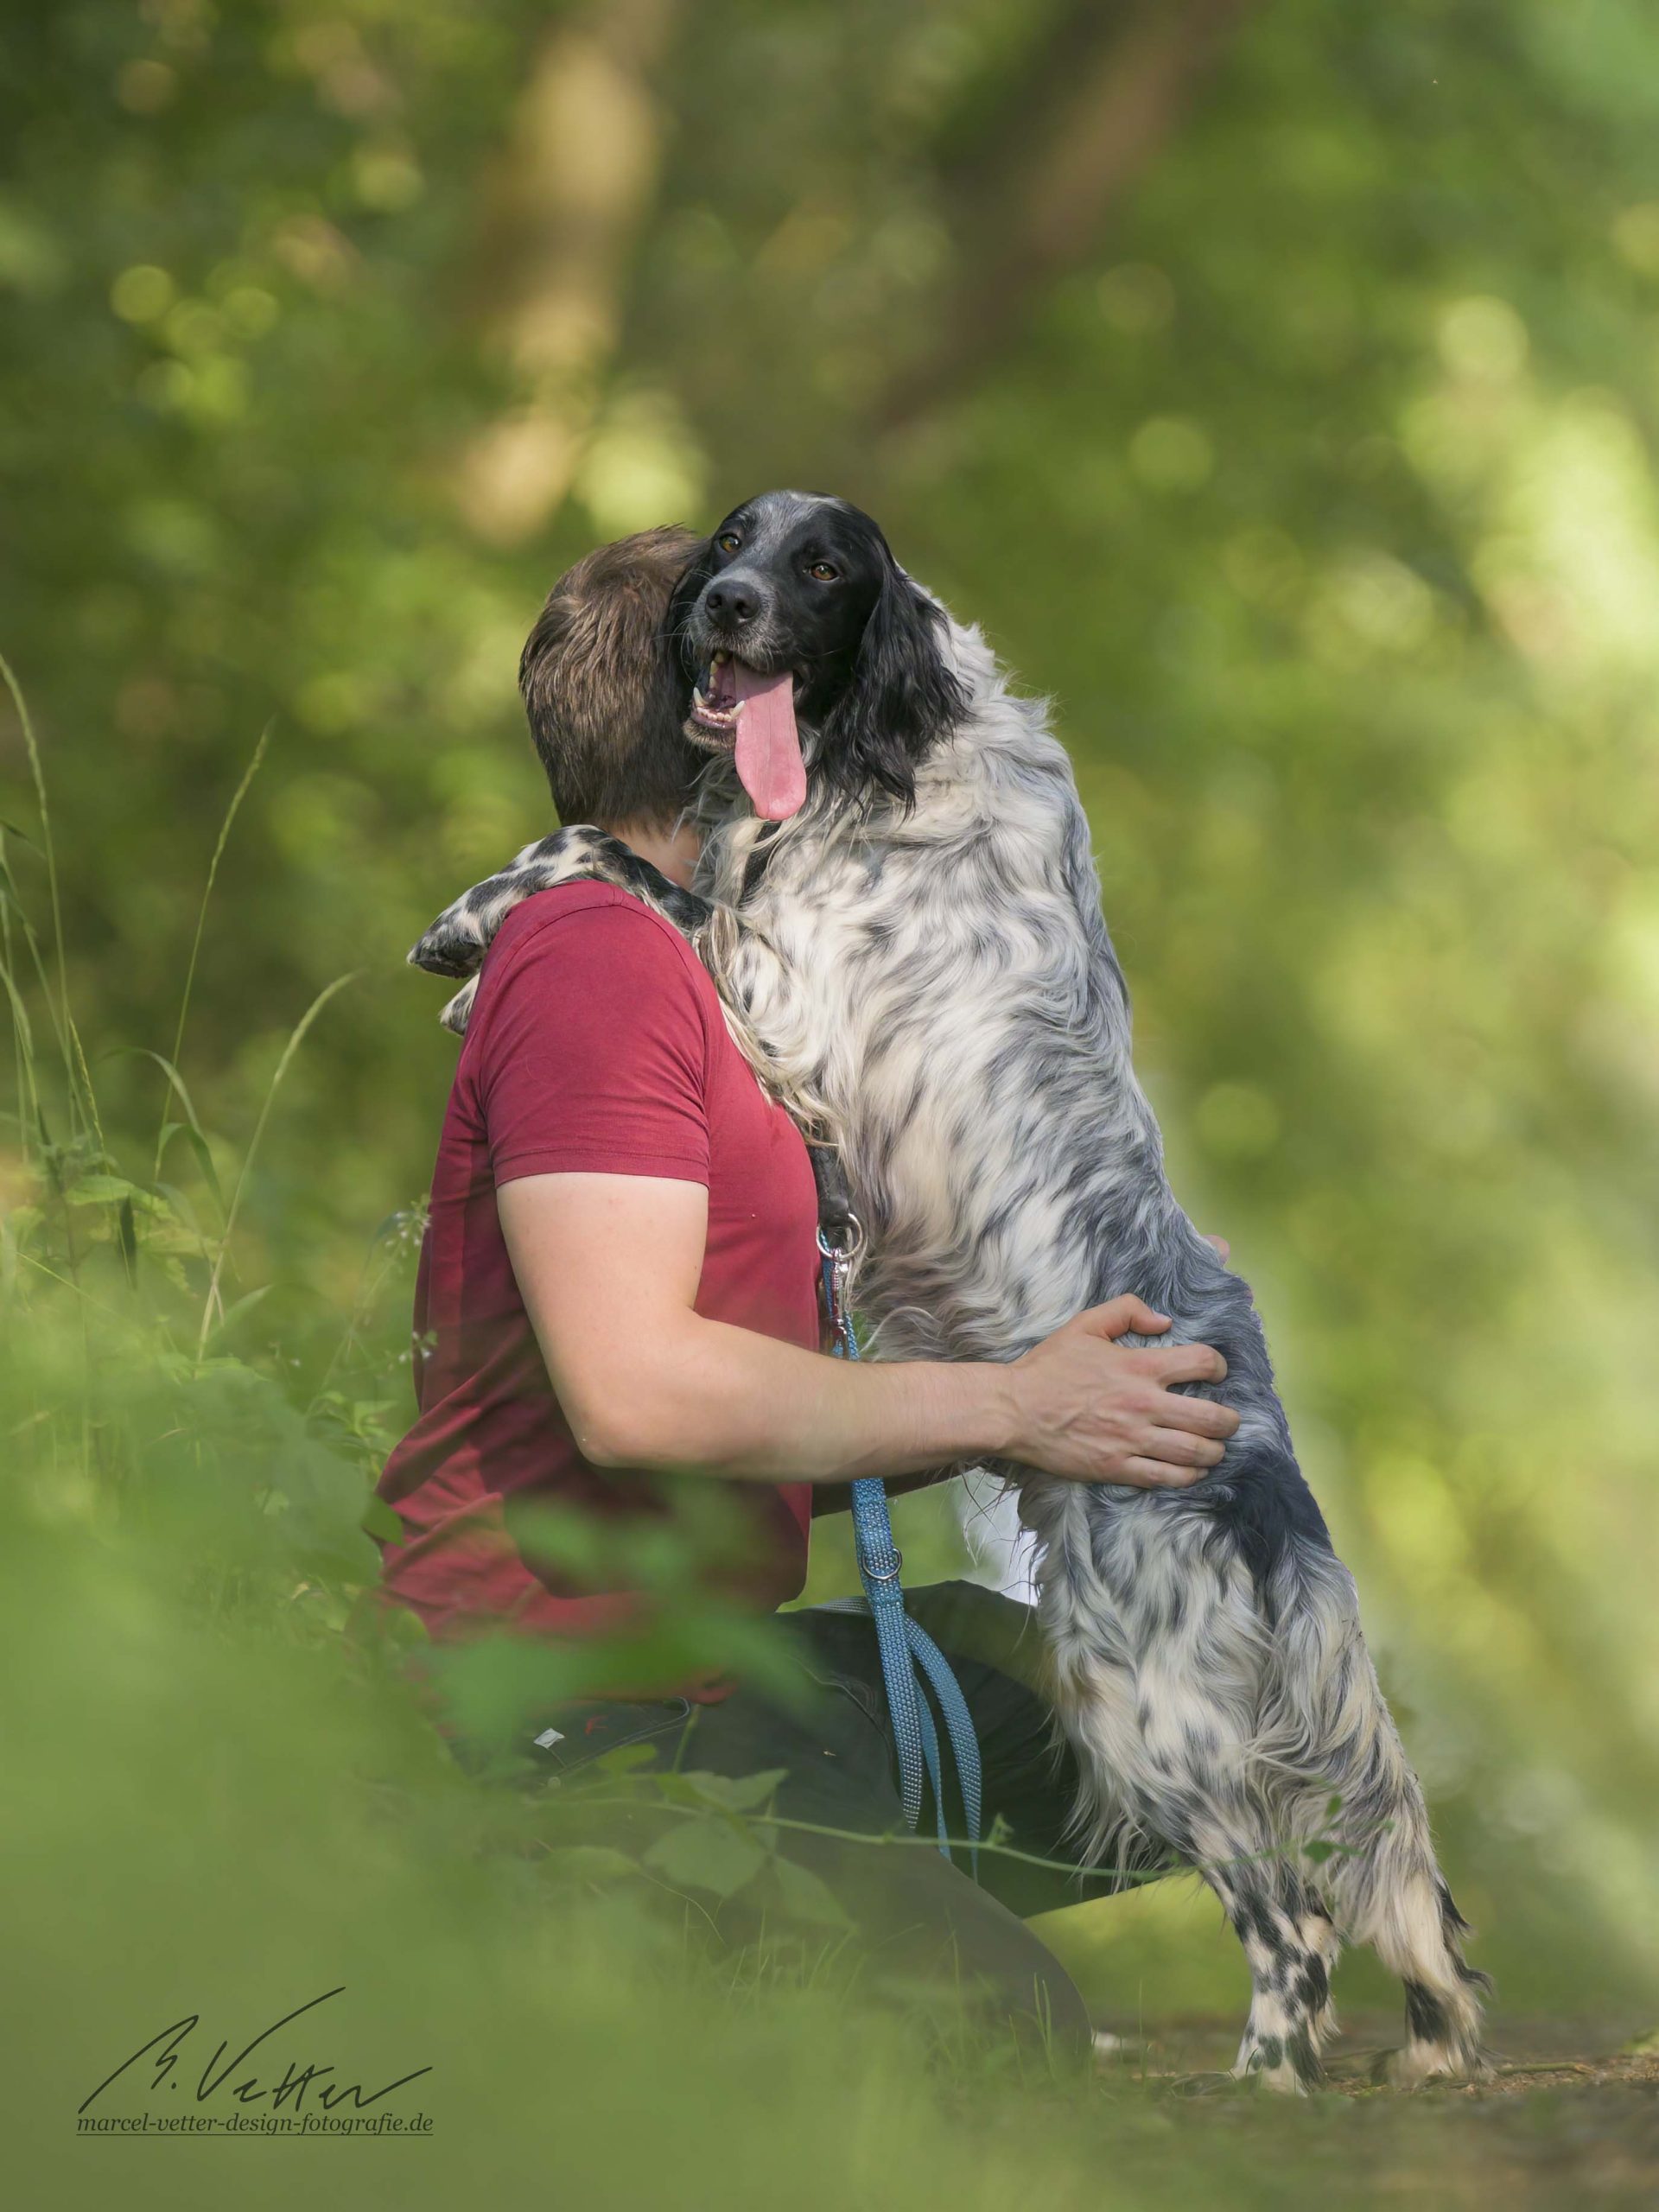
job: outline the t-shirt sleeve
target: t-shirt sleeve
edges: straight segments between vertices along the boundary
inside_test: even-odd
[[[698,997],[684,957],[659,922],[630,901],[552,917],[505,951],[507,963],[487,995],[476,1077],[495,1184],[544,1173],[592,1172],[708,1182],[710,1152],[706,1110],[707,1039]]]

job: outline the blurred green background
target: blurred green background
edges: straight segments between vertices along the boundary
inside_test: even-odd
[[[333,1379],[312,1347],[353,1304],[378,1226],[424,1190],[454,1050],[403,951],[441,904],[550,823],[513,684],[518,646],[554,573],[594,541],[787,482],[844,493],[877,513],[901,558],[1055,702],[1094,823],[1109,918],[1136,998],[1139,1064],[1166,1128],[1177,1189],[1256,1286],[1306,1465],[1361,1586],[1373,1648],[1446,1834],[1451,1874],[1511,2008],[1641,2009],[1659,1990],[1659,1568],[1650,1502],[1659,1417],[1654,1115],[1659,1102],[1659,19],[1638,0],[1395,0],[1387,10],[1243,0],[619,0],[582,10],[500,0],[10,0],[0,9],[0,643],[33,707],[51,802],[73,1001],[110,1147],[146,1165],[166,1081],[126,1046],[169,1050],[207,855],[263,728],[270,752],[234,828],[202,946],[182,1069],[220,1176],[232,1175],[294,1022],[332,978],[359,969],[295,1057],[241,1201],[235,1287],[270,1287],[238,1342],[270,1391],[291,1365],[313,1438]],[[1060,1937],[1109,2003],[1231,2003],[1243,1981],[1213,1910],[1175,1890],[1081,1915]],[[64,1445],[70,1386],[41,1413],[44,1365],[11,1377],[36,1507],[55,1525],[108,1529],[99,1450]],[[16,1347],[41,1319],[38,1160],[0,1124],[0,1198],[25,1210],[3,1271]],[[18,895],[45,915],[38,811],[19,718],[0,704],[0,805]],[[324,1406],[357,1481],[401,1412],[400,1379],[370,1418]],[[950,1567],[949,1519],[933,1500],[910,1508],[921,1551]],[[207,1208],[200,1164],[175,1143],[169,1173]],[[845,1553],[828,1548],[814,1589],[845,1586]]]

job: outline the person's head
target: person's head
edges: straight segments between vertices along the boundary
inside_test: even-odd
[[[532,736],[562,822],[669,834],[679,820],[702,758],[683,734],[688,690],[666,635],[665,618],[677,584],[705,542],[688,530],[665,526],[598,547],[556,582],[523,652],[518,679]]]
[[[784,819],[805,803],[810,772],[858,799],[880,790],[906,804],[914,795],[916,766],[964,715],[967,696],[947,657],[944,611],[899,569],[874,520],[843,499],[784,490],[760,494],[733,510],[699,549],[676,592],[671,624],[689,678],[696,680],[686,735],[709,751],[728,753],[758,814]]]

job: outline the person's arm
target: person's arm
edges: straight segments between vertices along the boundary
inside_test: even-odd
[[[1135,1298],[1121,1298],[1081,1316],[1012,1363],[844,1363],[700,1316],[694,1309],[704,1253],[708,1192],[701,1184],[648,1176],[557,1172],[527,1175],[500,1184],[497,1205],[515,1273],[564,1414],[582,1454],[596,1465],[698,1471],[738,1480],[822,1483],[906,1473],[979,1457],[1005,1457],[1071,1479],[1151,1486],[1189,1484],[1217,1461],[1238,1416],[1212,1402],[1171,1395],[1175,1382],[1222,1379],[1226,1363],[1208,1345],[1125,1349],[1112,1340],[1128,1331],[1154,1334],[1169,1325]]]

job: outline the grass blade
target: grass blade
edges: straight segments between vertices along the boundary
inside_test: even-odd
[[[221,825],[212,857],[200,907],[188,966],[171,1054],[170,1080],[178,1081],[174,1071],[179,1063],[207,911],[219,866],[237,815],[264,757],[273,726],[269,721],[260,734],[251,757],[232,798]],[[160,1173],[162,1141],[159,1137],[152,1179]]]
[[[232,1194],[208,1285],[197,1346],[197,1359],[203,1357],[219,1301],[220,1281],[246,1183],[278,1088],[308,1031],[330,1000],[359,976],[360,969],[338,977],[318,995],[293,1031],[274,1071]]]
[[[51,831],[47,790],[37,737],[25,697],[8,659],[0,652],[0,675],[10,694],[20,721],[39,810],[42,854],[47,871],[56,957],[60,1014],[59,1031],[64,1054],[66,1076],[72,1102],[76,1094],[75,1062],[69,1044],[69,1006],[67,976],[67,961],[54,847]]]
[[[0,968],[14,1011],[14,1072],[20,1123],[26,1092],[33,1090],[34,1079],[32,1037],[20,997],[12,981],[13,957],[11,918],[12,901],[10,896],[0,895]],[[8,835],[22,835],[7,823],[0,823],[0,880],[10,884],[10,858],[5,848]]]
[[[35,1081],[33,1035],[26,1008],[11,971],[10,902],[0,899],[0,923],[3,923],[3,952],[0,954],[0,978],[10,1003],[13,1019],[20,1125],[38,1134],[41,1121],[40,1104]],[[30,1111],[27,1120],[22,1111],[26,1099]]]
[[[40,815],[40,851],[47,862],[47,891],[51,898],[51,934],[58,957],[58,1041],[62,1048],[71,1119],[76,1111],[104,1151],[104,1132],[98,1118],[98,1099],[93,1098],[93,1082],[68,1005],[68,957],[64,950],[64,910],[58,889],[58,850],[51,837],[51,807],[47,806],[47,775],[40,758],[40,743],[27,700],[3,652],[0,653],[0,671],[17,712]],[[47,1004],[51,1007],[51,991],[47,991]]]
[[[204,1131],[184,1081],[176,1065],[170,1059],[146,1046],[118,1047],[102,1058],[134,1057],[148,1059],[162,1071],[168,1085],[180,1102],[186,1117],[182,1123],[163,1118],[151,1179],[152,1185],[157,1184],[160,1167],[170,1135],[182,1128],[190,1144],[204,1178],[222,1211],[225,1203]]]

